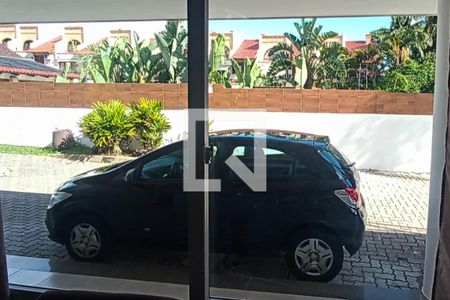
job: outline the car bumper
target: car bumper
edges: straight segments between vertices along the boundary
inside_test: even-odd
[[[49,233],[48,237],[53,241],[57,242],[58,243],[63,244],[62,234],[58,231],[54,216],[53,215],[52,209],[48,209],[50,210],[47,210],[45,222],[47,228]]]
[[[367,215],[364,205],[357,211],[356,217],[354,214],[354,220],[351,228],[346,230],[347,231],[343,235],[343,239],[344,245],[350,256],[354,255],[360,248],[364,240]]]

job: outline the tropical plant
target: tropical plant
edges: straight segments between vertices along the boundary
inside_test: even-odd
[[[69,83],[70,81],[70,79],[68,77],[68,76],[71,72],[71,66],[72,66],[70,62],[67,62],[63,71],[56,77],[55,82],[58,83]]]
[[[155,39],[159,52],[156,57],[158,71],[157,80],[160,82],[168,82],[172,83],[187,82],[187,42],[188,44],[187,32],[184,28],[181,21],[169,21],[166,25],[165,30],[160,33],[155,34]]]
[[[119,154],[122,152],[119,146],[122,141],[130,137],[135,135],[135,129],[130,119],[127,106],[117,99],[113,99],[105,102],[98,102],[93,105],[93,111],[83,117],[79,123],[83,134],[91,140],[99,153],[114,154]]]
[[[294,86],[299,85],[295,79],[295,72],[297,68],[301,70],[302,64],[302,60],[300,56],[296,56],[295,57],[293,47],[285,43],[280,43],[269,50],[269,55],[272,59],[271,64],[268,71],[266,80],[266,84],[272,86],[287,86],[289,85]]]
[[[209,74],[210,82],[214,84],[221,84],[228,88],[231,88],[230,79],[230,75],[228,70],[223,70],[222,67],[224,63],[226,56],[226,41],[224,35],[220,34],[216,38],[211,41],[211,46],[210,57],[209,61],[210,67]]]
[[[316,26],[316,22],[317,18],[312,18],[311,21],[306,21],[305,18],[301,18],[301,23],[294,23],[298,36],[291,33],[284,33],[285,37],[290,41],[290,44],[284,43],[280,43],[273,48],[269,54],[271,57],[281,52],[285,54],[279,59],[275,57],[274,65],[269,72],[270,75],[278,75],[277,71],[286,70],[286,75],[290,69],[293,74],[296,68],[305,69],[307,76],[303,87],[306,89],[311,89],[314,85],[320,65],[320,61],[319,54],[321,50],[326,44],[326,40],[337,35],[335,32],[329,32],[321,33],[322,29],[322,25]],[[296,56],[294,54],[294,47],[301,53]],[[280,66],[275,65],[281,62]]]
[[[317,86],[321,88],[328,89],[339,89],[344,88],[347,82],[348,73],[346,63],[349,58],[349,54],[346,48],[339,44],[331,43],[321,49],[320,54],[320,63],[321,67],[317,70]]]
[[[261,68],[258,65],[254,59],[252,60],[247,57],[244,61],[242,66],[236,61],[233,59],[231,60],[234,71],[237,77],[237,79],[241,88],[252,88],[261,84],[262,80],[260,76],[261,72]]]
[[[134,50],[126,39],[119,39],[112,46],[108,41],[104,40],[98,45],[91,48],[91,53],[80,55],[78,67],[81,81],[92,80],[96,83],[109,83],[132,82],[138,82],[138,79],[134,77],[135,74],[133,61],[134,57]]]
[[[154,99],[141,98],[138,102],[132,102],[130,105],[131,110],[130,117],[136,133],[136,137],[142,144],[145,150],[150,151],[160,146],[163,140],[163,136],[171,127],[171,126],[167,118],[163,113],[161,104],[158,100]]]
[[[394,16],[391,20],[391,25],[389,29],[383,28],[377,30],[371,33],[374,41],[378,46],[386,55],[391,57],[392,62],[389,67],[394,67],[399,65],[411,58],[416,59],[424,57],[427,51],[433,46],[435,39],[433,36],[433,24],[431,23],[428,25],[426,21],[422,21],[410,16]],[[426,25],[429,27],[425,30]]]
[[[433,92],[434,88],[435,60],[435,55],[431,53],[419,60],[413,60],[411,59],[404,62],[398,67],[387,72],[384,82],[384,90],[391,92],[404,92],[408,93]]]

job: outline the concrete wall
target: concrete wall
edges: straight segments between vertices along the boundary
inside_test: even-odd
[[[286,129],[327,135],[331,138],[331,142],[343,151],[351,160],[356,162],[358,167],[368,169],[425,172],[429,172],[430,167],[431,147],[432,116],[372,114],[350,114],[281,112],[216,110],[211,110],[210,119],[214,120],[211,130],[219,130],[233,128],[261,128]],[[90,111],[89,109],[0,107],[0,144],[46,146],[51,144],[52,132],[56,129],[72,129],[76,135],[80,135],[77,123],[81,117]],[[165,110],[166,114],[170,120],[172,128],[165,137],[167,143],[182,138],[187,130],[187,110]]]

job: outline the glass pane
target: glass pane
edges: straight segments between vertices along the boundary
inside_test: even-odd
[[[187,103],[187,36],[186,21],[163,21],[23,24],[7,24],[0,26],[0,39],[5,43],[0,48],[0,156],[1,197],[5,230],[5,238],[11,284],[67,289],[59,279],[63,277],[73,284],[69,289],[155,294],[178,298],[187,295],[189,274],[187,232],[187,195],[183,190],[183,139],[187,130],[183,122]],[[132,286],[109,278],[138,280]],[[82,284],[70,275],[83,275]],[[177,61],[175,66],[167,64],[167,60]]]
[[[218,148],[215,160],[211,167],[211,178],[221,180],[221,190],[210,195],[211,279],[212,295],[218,297],[226,295],[218,287],[286,294],[345,297],[342,290],[356,292],[355,286],[404,290],[419,295],[422,282],[430,164],[432,105],[435,67],[436,17],[388,16],[384,17],[276,19],[269,16],[265,19],[211,20],[210,79],[210,141]],[[403,44],[397,53],[393,45],[400,40],[407,42],[399,32],[428,36],[427,42],[418,37],[410,44]],[[254,189],[258,182],[265,182],[265,190]]]

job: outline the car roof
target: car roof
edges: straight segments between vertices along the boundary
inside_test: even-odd
[[[229,130],[214,131],[210,133],[210,138],[215,139],[243,139],[266,138],[267,140],[291,143],[298,143],[311,146],[316,147],[322,148],[327,146],[331,142],[328,136],[307,133],[287,130],[269,129],[227,129]]]

